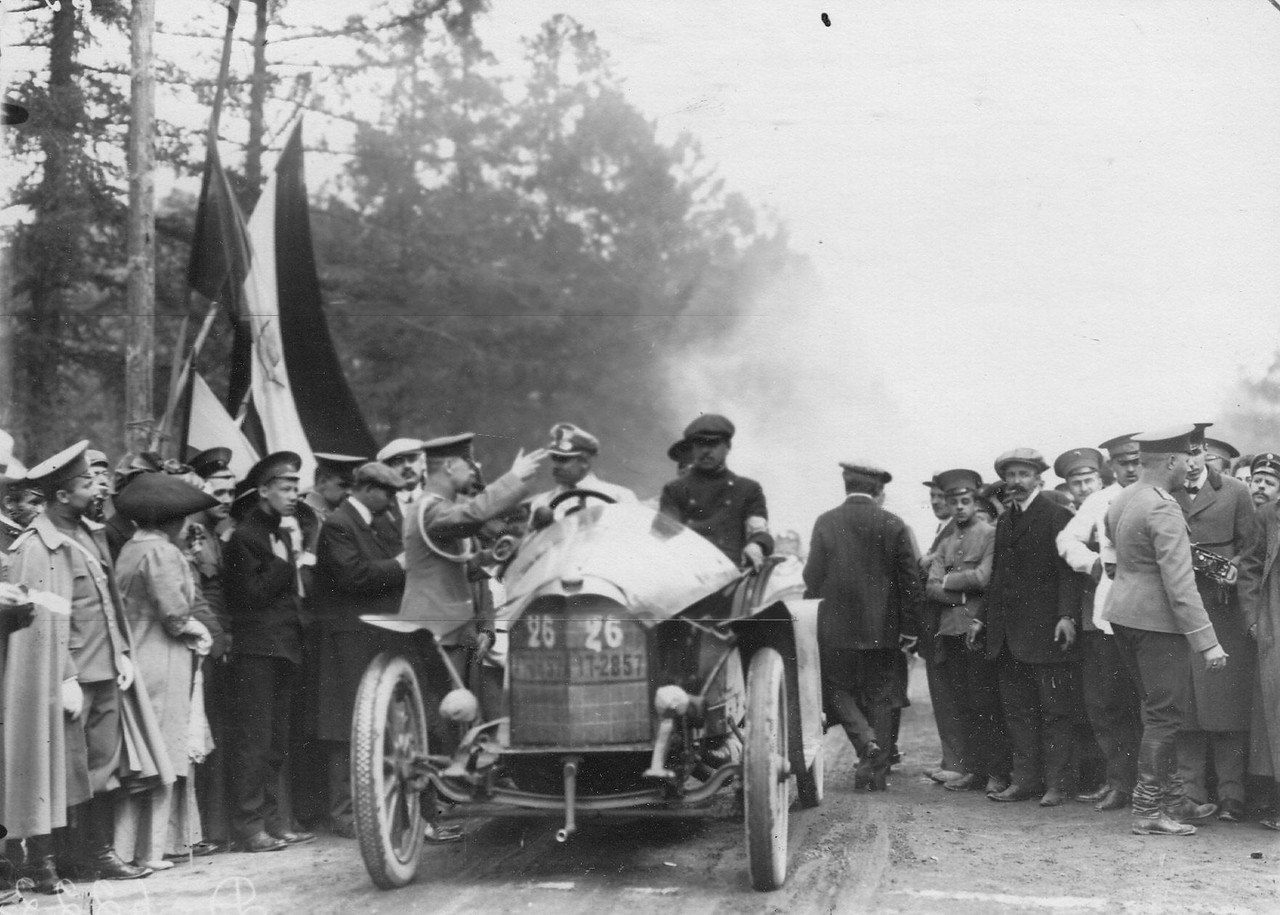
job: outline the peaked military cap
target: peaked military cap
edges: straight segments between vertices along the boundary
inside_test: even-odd
[[[1113,457],[1122,452],[1136,451],[1138,447],[1134,440],[1134,436],[1139,434],[1135,432],[1114,437],[1100,444],[1097,448],[1104,449]]]
[[[687,464],[691,461],[692,455],[692,444],[686,439],[681,439],[670,446],[667,451],[668,458],[679,465]]]
[[[551,442],[547,449],[552,455],[573,456],[586,454],[595,455],[599,453],[600,444],[597,438],[584,430],[571,423],[558,423],[550,429]]]
[[[938,481],[938,475],[936,474],[932,478],[928,480],[922,481],[923,485],[932,489],[935,488],[940,488]]]
[[[177,476],[160,473],[141,474],[118,494],[114,502],[117,509],[125,518],[142,523],[162,523],[212,508],[218,504],[217,499],[196,488]]]
[[[871,463],[863,461],[838,462],[845,474],[854,474],[872,479],[886,484],[892,481],[891,473]]]
[[[422,448],[428,458],[438,459],[450,457],[472,458],[472,443],[475,437],[475,433],[468,432],[455,435],[436,438],[423,443]]]
[[[58,484],[89,473],[90,468],[85,456],[89,443],[87,439],[81,441],[57,453],[29,469],[26,476],[29,481],[42,487]]]
[[[1054,461],[1054,473],[1065,480],[1076,474],[1095,472],[1099,472],[1103,462],[1102,454],[1094,448],[1077,448],[1063,453]]]
[[[982,487],[981,475],[975,471],[967,469],[952,469],[937,474],[935,478],[937,486],[949,495],[967,492],[979,493]]]
[[[225,447],[215,447],[198,452],[189,458],[188,463],[196,474],[205,479],[209,479],[221,473],[229,471],[229,467],[232,456],[232,449]]]
[[[375,459],[382,462],[387,462],[394,458],[406,455],[410,455],[423,450],[424,444],[422,440],[411,438],[396,438],[379,450]]]
[[[337,475],[348,482],[352,481],[355,470],[359,467],[369,462],[367,457],[330,453],[316,452],[314,455],[318,468]]]
[[[289,451],[280,451],[268,455],[260,460],[249,472],[246,479],[254,488],[266,485],[277,479],[298,480],[302,463],[301,457],[296,453]]]
[[[994,466],[997,475],[1002,477],[1006,467],[1010,464],[1019,463],[1031,466],[1041,473],[1049,468],[1040,452],[1032,448],[1021,447],[1013,449],[1002,454],[996,459]]]
[[[1206,449],[1218,455],[1228,462],[1236,458],[1240,457],[1240,452],[1235,447],[1224,441],[1206,437],[1204,443]]]
[[[85,458],[89,467],[98,467],[109,468],[110,464],[105,453],[99,450],[91,449],[87,449],[85,453]]]
[[[1196,424],[1183,424],[1149,432],[1140,433],[1133,436],[1133,440],[1139,443],[1140,449],[1144,454],[1159,453],[1189,453],[1196,436]]]
[[[1192,445],[1205,445],[1206,441],[1205,430],[1215,424],[1211,422],[1197,422],[1193,424],[1194,428],[1191,439]]]
[[[398,491],[409,485],[397,472],[381,462],[368,462],[355,469],[353,476],[354,485],[358,487],[363,486],[375,486],[389,490]]]
[[[1250,465],[1250,473],[1264,472],[1280,478],[1280,454],[1269,452],[1266,452],[1256,455]]]
[[[731,440],[736,431],[734,424],[724,416],[717,414],[703,414],[686,426],[683,434],[683,438],[690,441],[699,440],[722,439]]]

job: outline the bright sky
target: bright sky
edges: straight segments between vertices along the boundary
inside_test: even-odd
[[[764,0],[654,0],[602,3],[597,0],[495,0],[480,33],[502,60],[514,56],[516,40],[555,12],[567,12],[596,31],[627,83],[629,96],[669,137],[684,129],[696,134],[731,185],[779,214],[816,266],[825,291],[763,289],[728,359],[686,361],[673,369],[673,396],[691,417],[699,410],[726,412],[740,426],[731,466],[764,482],[775,523],[807,531],[815,514],[841,499],[837,460],[860,456],[895,472],[888,503],[922,528],[931,522],[921,481],[947,466],[970,466],[990,478],[995,455],[1020,444],[1040,448],[1050,462],[1060,452],[1141,428],[1221,417],[1241,373],[1261,373],[1280,344],[1280,182],[1274,160],[1280,145],[1280,13],[1265,0],[1022,3],[975,0],[795,4]],[[1280,446],[1240,440],[1242,449]]]

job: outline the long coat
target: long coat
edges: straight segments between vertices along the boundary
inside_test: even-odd
[[[1073,515],[1069,510],[1053,502],[1041,493],[1015,518],[1013,508],[1001,515],[996,524],[994,559],[985,605],[975,611],[975,618],[984,622],[987,658],[995,660],[1006,646],[1015,660],[1030,664],[1062,663],[1078,657],[1076,646],[1065,653],[1053,637],[1060,618],[1071,618],[1079,631],[1081,623],[1080,581],[1058,553],[1055,539]]]
[[[486,521],[516,507],[529,493],[519,477],[507,473],[495,480],[478,497],[456,500],[430,478],[405,516],[403,532],[406,558],[406,579],[400,614],[407,619],[418,620],[444,644],[456,643],[462,636],[463,627],[476,617],[467,565],[441,555],[456,556],[465,551],[467,539],[480,531]]]
[[[1280,549],[1280,509],[1273,503],[1258,511],[1256,535],[1241,558],[1238,588],[1245,628],[1254,627],[1257,661],[1252,707],[1249,768],[1252,773],[1280,780],[1280,569],[1276,562]],[[1228,668],[1235,661],[1233,656],[1228,662]]]
[[[88,800],[91,796],[83,722],[70,720],[61,709],[61,682],[77,676],[70,652],[70,616],[36,604],[31,625],[0,640],[0,701],[3,705],[3,769],[0,778],[0,822],[6,825],[11,839],[41,836],[67,824],[67,808]],[[68,597],[73,589],[72,568],[61,535],[47,517],[40,516],[30,525],[34,532],[18,540],[10,557],[10,582]]]
[[[1189,656],[1189,673],[1192,701],[1187,702],[1183,726],[1186,730],[1243,731],[1248,729],[1253,688],[1255,647],[1247,635],[1240,609],[1237,588],[1222,586],[1197,574],[1197,585],[1220,644],[1230,657],[1226,670],[1207,671],[1200,656]],[[1181,487],[1173,492],[1187,518],[1191,541],[1231,560],[1247,548],[1255,528],[1255,511],[1248,489],[1243,483],[1210,469],[1204,484],[1193,500]]]
[[[134,661],[143,680],[175,773],[185,774],[191,764],[190,727],[191,697],[196,656],[179,634],[183,626],[194,617],[200,599],[189,564],[181,551],[162,534],[141,529],[121,548],[116,565],[116,575],[132,637]]]
[[[804,573],[807,597],[820,599],[819,622],[819,644],[824,656],[833,658],[830,666],[835,670],[834,655],[848,650],[897,649],[900,635],[918,635],[918,605],[923,596],[918,567],[919,557],[905,522],[879,507],[870,498],[855,494],[840,506],[821,515],[815,523]]]
[[[396,558],[403,549],[402,533],[389,511],[373,517],[367,524],[349,498],[329,514],[320,531],[315,572],[315,603],[318,620],[318,737],[323,740],[349,741],[356,693],[365,668],[378,653],[404,637],[362,623],[358,618],[365,614],[395,614],[399,611],[405,580],[404,570]]]

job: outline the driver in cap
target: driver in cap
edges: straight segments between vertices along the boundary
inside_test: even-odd
[[[530,503],[531,516],[541,509],[554,514],[555,521],[590,502],[589,496],[568,499],[551,509],[551,503],[565,493],[577,490],[601,494],[616,502],[636,502],[636,496],[630,489],[604,481],[592,471],[593,460],[599,454],[600,444],[596,437],[573,424],[561,422],[550,429],[551,440],[547,447],[551,462],[551,472],[557,486],[535,496]]]

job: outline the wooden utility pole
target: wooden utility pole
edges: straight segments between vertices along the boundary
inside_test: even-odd
[[[153,126],[154,114],[154,80],[153,39],[155,28],[155,0],[133,0],[130,15],[131,45],[131,116],[128,147],[129,195],[127,308],[129,331],[126,347],[126,407],[128,448],[136,453],[150,448],[153,424],[155,301],[155,243]]]

